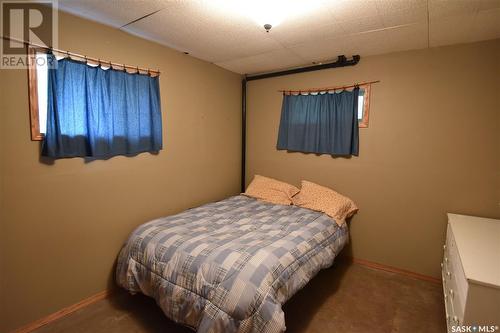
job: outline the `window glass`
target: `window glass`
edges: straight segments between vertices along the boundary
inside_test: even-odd
[[[36,67],[37,87],[38,107],[38,111],[39,131],[42,135],[46,133],[47,109],[47,97],[48,93],[47,88],[48,76],[47,61],[47,57],[46,53],[36,52]]]

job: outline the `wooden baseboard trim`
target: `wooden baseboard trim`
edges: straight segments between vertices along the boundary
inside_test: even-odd
[[[397,268],[390,266],[369,261],[364,259],[352,258],[353,262],[367,267],[384,271],[400,274],[411,277],[421,280],[428,281],[435,283],[441,283],[441,279],[425,275],[402,269]]]
[[[33,322],[13,331],[12,333],[26,333],[31,332],[43,326],[59,319],[100,300],[107,298],[113,292],[110,290],[106,290],[83,300],[77,303],[64,308],[58,311],[38,320]]]

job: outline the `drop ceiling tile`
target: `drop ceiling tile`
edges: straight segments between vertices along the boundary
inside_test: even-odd
[[[427,22],[427,13],[425,8],[423,8],[419,10],[404,10],[393,12],[381,14],[384,27],[392,27],[409,24],[421,22]]]
[[[156,0],[109,0],[105,1],[101,0],[58,0],[59,9],[73,14],[79,16],[100,22],[104,22],[109,25],[116,27],[120,27],[130,22],[143,16],[166,7],[168,1]]]
[[[345,32],[339,24],[332,21],[328,24],[322,25],[321,26],[309,25],[292,27],[288,26],[279,26],[270,30],[269,36],[284,46],[291,46],[313,40],[318,41],[329,38],[345,35]]]
[[[377,15],[377,11],[376,2],[372,0],[335,0],[333,1],[325,1],[325,7],[331,12],[335,19],[341,21],[352,20],[356,18],[368,17]]]
[[[394,1],[390,0],[377,0],[377,6],[378,12],[382,19],[384,27],[391,27],[408,24],[427,21],[427,2],[423,0]]]
[[[273,50],[281,46],[275,41],[261,28],[254,22],[248,18],[235,15],[226,17],[220,12],[206,4],[201,6],[199,2],[185,1],[168,10],[163,10],[151,16],[130,25],[123,29],[129,32],[146,38],[152,39],[181,51],[189,52],[191,55],[210,62],[222,62],[228,60],[266,52]]]
[[[473,26],[474,28],[475,15],[457,15],[438,18],[431,18],[429,27],[430,45],[431,47],[454,44],[464,42],[470,42],[474,40]]]
[[[473,15],[458,15],[440,19],[431,19],[430,24],[430,36],[431,46],[450,45],[460,43],[473,42],[491,39],[500,38],[500,8],[494,9],[482,10]]]
[[[377,8],[378,13],[381,14],[393,12],[404,11],[420,10],[423,8],[427,8],[427,0],[374,0]]]
[[[251,74],[261,72],[273,71],[281,69],[299,66],[304,64],[304,60],[293,52],[287,49],[282,48],[277,50],[253,56],[231,60],[232,61],[218,62],[216,65],[241,74]]]
[[[360,54],[361,56],[372,55],[411,49],[418,49],[427,47],[427,25],[423,23],[404,26],[357,34],[326,40],[319,44],[310,43],[294,46],[292,50],[306,60],[315,61],[320,61],[335,60],[337,55],[343,54],[349,56],[356,54]]]
[[[292,45],[304,42],[309,40],[327,38],[344,34],[344,31],[336,21],[333,16],[321,2],[315,9],[301,15],[286,19],[278,26],[272,28],[269,34],[271,38],[286,46]]]
[[[343,55],[350,56],[358,52],[357,48],[353,40],[352,36],[343,36],[339,37],[325,39],[320,42],[314,40],[289,47],[293,52],[310,63],[315,62],[328,62],[337,60],[337,55]]]
[[[427,23],[418,23],[409,25],[361,33],[353,34],[339,38],[335,38],[322,41],[322,43],[306,43],[292,47],[291,49],[303,58],[309,61],[332,61],[336,60],[336,56],[343,54],[349,57],[354,54],[359,54],[362,56],[374,55],[405,50],[426,48],[428,44],[427,37]]]
[[[429,14],[431,19],[442,18],[453,16],[468,15],[474,15],[477,11],[481,2],[477,0],[429,0]]]
[[[377,16],[370,16],[352,20],[342,21],[338,22],[346,34],[350,34],[375,30],[383,28],[384,26],[383,22],[380,16],[376,15]]]
[[[291,17],[285,19],[278,27],[282,27],[287,29],[294,28],[305,28],[311,26],[321,26],[333,23],[335,18],[330,12],[327,8],[324,2],[318,2],[313,8],[306,12],[302,13],[297,13]]]
[[[426,23],[417,23],[409,25],[394,27],[371,32],[358,34],[352,37],[357,49],[356,51],[363,56],[383,54],[384,53],[426,48],[428,45],[428,32]]]

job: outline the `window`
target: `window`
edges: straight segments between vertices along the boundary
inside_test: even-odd
[[[277,149],[291,151],[339,156],[358,155],[359,139],[359,122],[357,108],[359,101],[358,96],[359,89],[348,90],[344,89],[340,92],[311,94],[304,95],[283,94],[282,110],[278,135]]]
[[[367,128],[368,126],[369,119],[370,99],[370,85],[363,85],[365,86],[360,86],[360,92],[358,98],[358,124],[360,128]]]
[[[29,47],[28,52],[29,65],[28,69],[29,87],[29,101],[30,111],[31,133],[31,139],[34,141],[42,141],[46,130],[47,102],[47,97],[48,93],[47,88],[48,76],[47,55],[46,50]]]
[[[57,58],[52,52],[46,53],[30,50],[30,103],[32,134],[32,140],[43,140],[41,155],[55,159],[77,157],[86,157],[105,159],[119,155],[133,156],[143,152],[158,153],[162,148],[162,122],[159,77],[150,71],[140,70],[137,65],[133,71],[126,69],[132,67],[123,65],[118,69],[103,65],[100,60],[93,63],[83,56],[81,60],[67,57]]]
[[[41,48],[28,47],[28,72],[31,137],[32,141],[43,141],[41,155],[53,158],[82,157],[107,158],[118,155],[134,155],[143,152],[157,152],[162,149],[162,128],[159,77],[155,72],[137,68],[133,71],[129,71],[127,66],[123,65],[118,69],[103,64],[99,61],[95,63],[63,57],[57,56]]]

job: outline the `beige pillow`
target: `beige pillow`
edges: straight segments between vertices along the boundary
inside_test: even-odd
[[[302,207],[322,212],[335,219],[339,225],[344,223],[345,219],[351,216],[358,211],[358,208],[352,200],[344,196],[329,188],[318,185],[308,181],[302,181],[302,187],[300,191],[293,199],[293,204]]]
[[[292,197],[299,192],[299,189],[293,185],[270,178],[264,177],[259,175],[255,175],[254,180],[250,183],[245,192],[244,195],[266,201],[274,204],[291,205],[292,203]]]

